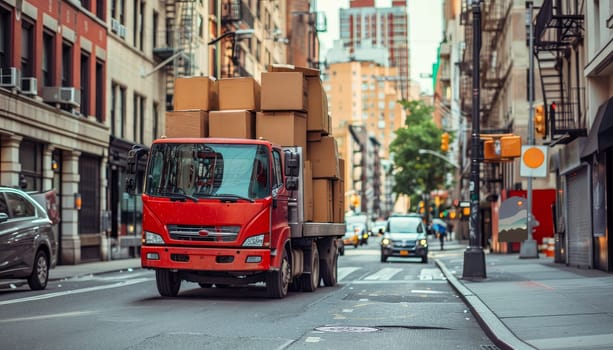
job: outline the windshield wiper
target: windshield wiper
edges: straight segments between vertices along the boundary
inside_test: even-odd
[[[184,201],[187,199],[189,199],[193,201],[194,202],[198,202],[198,198],[197,198],[193,196],[181,193],[165,193],[165,195],[167,195],[171,201]]]
[[[246,197],[234,194],[214,194],[216,195],[212,195],[208,198],[211,198],[220,199],[221,202],[237,202],[237,200],[244,200],[253,203],[256,201],[252,199],[247,197]]]

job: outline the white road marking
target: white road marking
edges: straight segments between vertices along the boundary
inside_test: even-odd
[[[420,294],[446,294],[448,293],[443,291],[425,290],[411,290],[411,293]]]
[[[306,343],[316,343],[320,342],[321,337],[307,337],[305,340]]]
[[[95,313],[95,311],[78,311],[74,312],[71,312],[55,314],[26,317],[15,318],[7,319],[0,319],[0,323],[9,323],[13,322],[32,321],[44,320],[56,318],[71,317],[76,317],[83,316]]]
[[[366,277],[365,276],[365,280],[375,280],[379,281],[384,280],[391,280],[391,278],[403,270],[402,268],[383,268],[377,272]]]
[[[359,267],[338,267],[337,274],[337,279],[338,281],[342,280],[350,274],[360,269]]]
[[[423,268],[422,270],[421,268],[419,279],[422,280],[432,280],[436,279],[437,280],[444,279],[444,277],[442,273],[439,269],[435,268]]]
[[[51,293],[12,300],[0,301],[0,306],[5,305],[48,299],[68,295],[78,294],[91,292],[122,287],[154,280],[153,278],[140,278],[138,279],[130,280],[102,286],[98,286],[80,289],[58,292]]]

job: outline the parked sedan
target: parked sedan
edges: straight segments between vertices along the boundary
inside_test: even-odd
[[[388,221],[385,232],[381,241],[381,262],[386,262],[389,257],[420,257],[423,263],[427,263],[428,259],[428,246],[425,227],[420,217],[409,215],[404,216],[391,216]]]
[[[0,187],[0,279],[27,279],[29,285],[32,290],[46,289],[49,273],[49,269],[55,267],[57,260],[57,241],[54,231],[54,224],[47,213],[52,208],[45,208],[35,200],[32,196],[25,192],[14,188]]]

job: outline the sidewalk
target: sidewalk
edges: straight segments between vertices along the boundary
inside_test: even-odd
[[[454,251],[439,256],[434,259],[440,269],[470,308],[482,326],[498,347],[504,349],[613,349],[613,275],[601,271],[581,269],[568,267],[564,264],[554,263],[553,258],[540,254],[539,259],[520,259],[518,254],[505,254],[485,253],[486,278],[482,280],[462,280],[463,268],[463,253],[467,244],[463,241],[459,248],[448,246]]]

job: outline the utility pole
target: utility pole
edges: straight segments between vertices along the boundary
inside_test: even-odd
[[[472,86],[473,90],[472,105],[471,164],[470,191],[470,206],[471,208],[469,226],[469,246],[464,252],[463,275],[464,279],[482,278],[486,278],[485,257],[482,245],[479,215],[480,179],[480,161],[479,157],[480,151],[480,67],[481,31],[481,0],[472,0],[473,27],[472,74]]]
[[[526,1],[526,28],[528,32],[529,44],[529,69],[528,80],[529,94],[528,92],[529,104],[528,133],[528,145],[535,145],[534,114],[534,42],[533,19],[533,1]],[[536,241],[533,238],[532,232],[533,226],[532,204],[533,200],[532,176],[528,176],[527,181],[527,239],[521,242],[519,258],[539,258]]]

